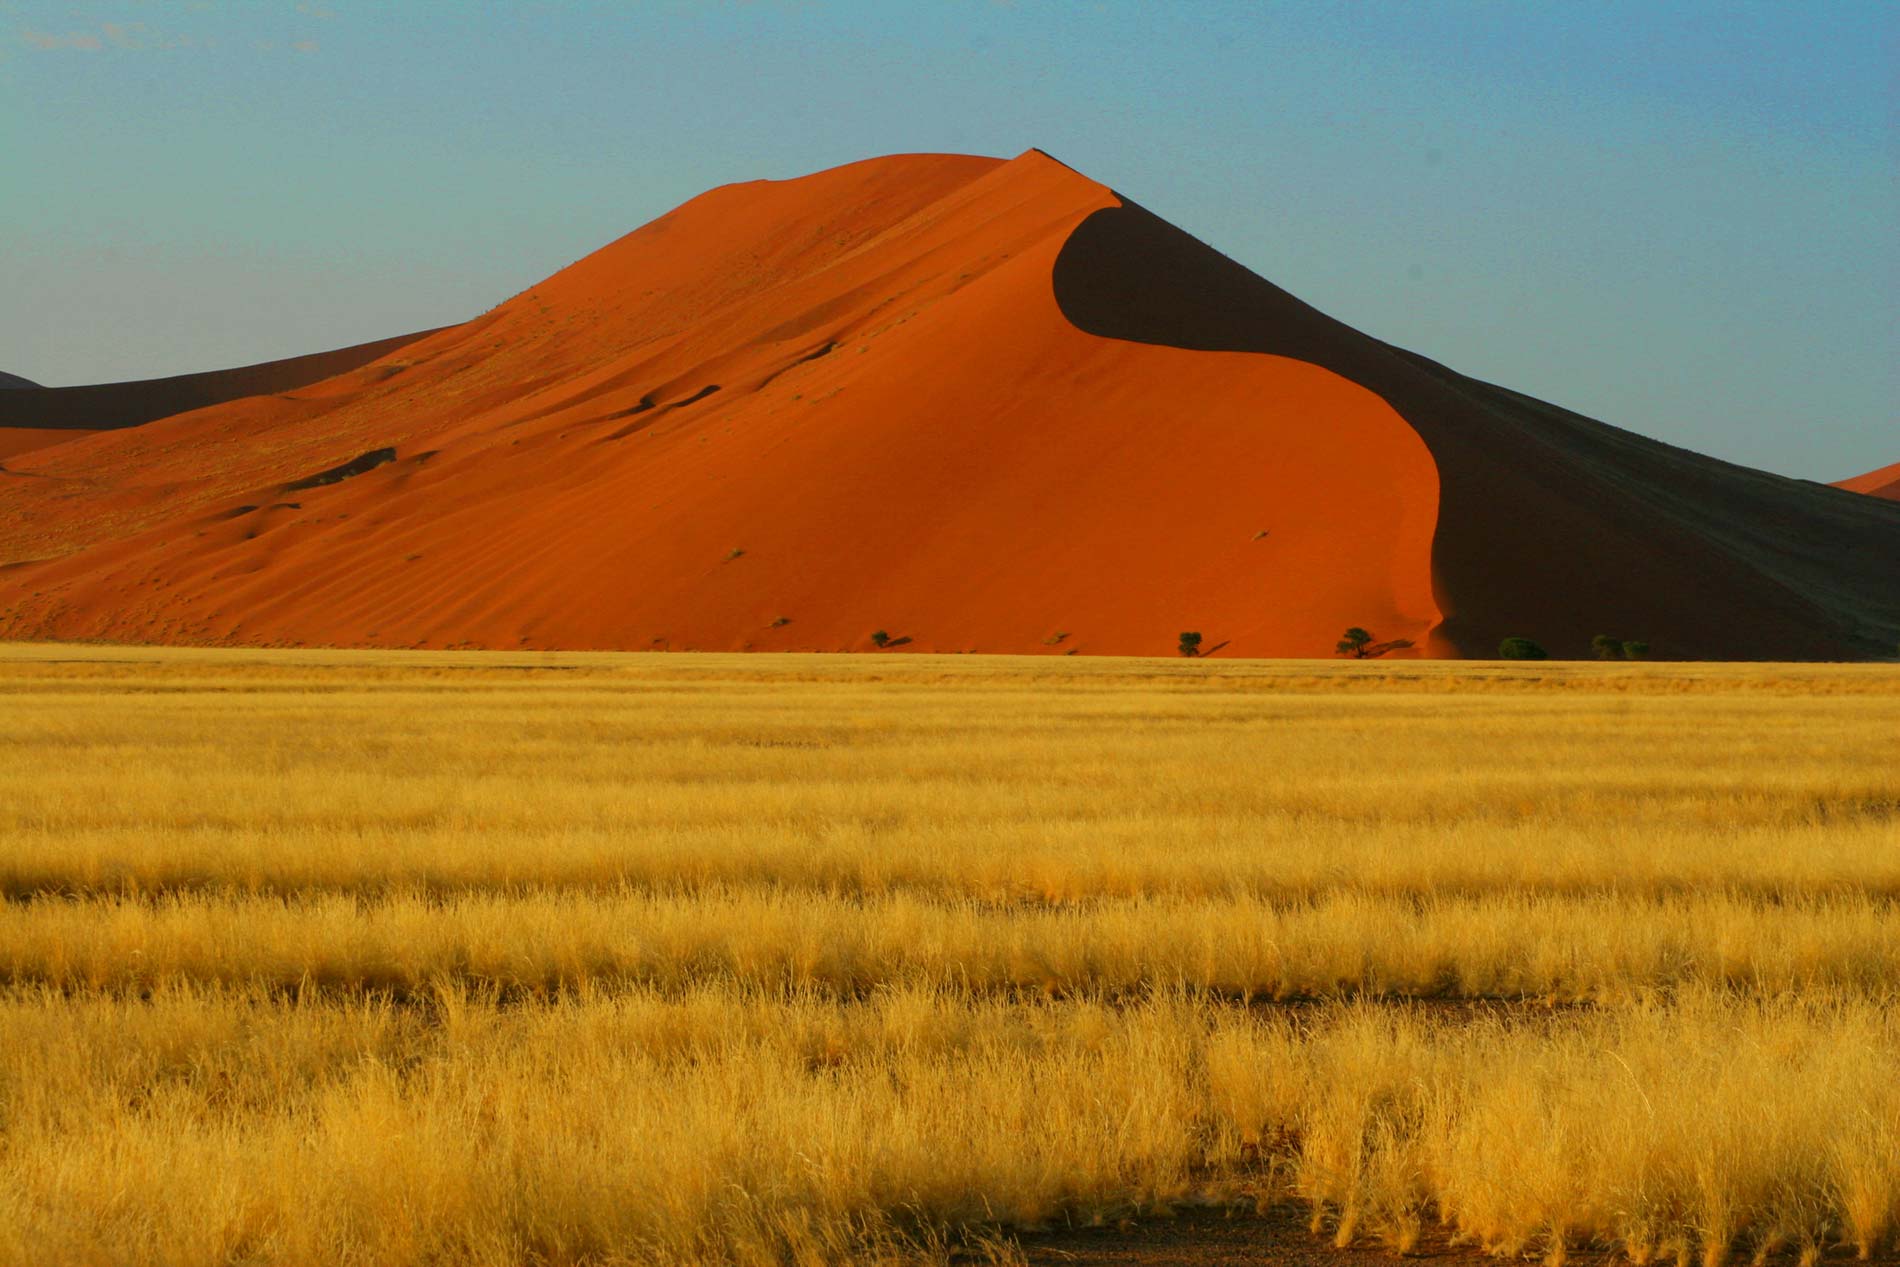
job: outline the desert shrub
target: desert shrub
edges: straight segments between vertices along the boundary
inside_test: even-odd
[[[1621,642],[1621,650],[1624,658],[1632,660],[1639,660],[1647,658],[1651,646],[1645,641],[1633,640]]]
[[[1195,631],[1185,631],[1179,634],[1179,651],[1182,656],[1189,657],[1197,656],[1203,639],[1202,633]]]
[[[1596,658],[1603,660],[1613,660],[1625,658],[1625,643],[1606,634],[1599,633],[1592,638],[1591,645]]]
[[[1504,638],[1500,644],[1498,654],[1501,659],[1514,660],[1544,660],[1549,658],[1548,653],[1540,644],[1529,638],[1515,636]]]
[[[872,643],[879,648],[884,648],[890,643],[891,639],[890,635],[884,630],[881,629],[873,632],[870,636]]]
[[[1373,641],[1373,635],[1368,631],[1359,627],[1350,627],[1336,644],[1336,653],[1342,656],[1349,656],[1353,658],[1367,658],[1368,650]]]

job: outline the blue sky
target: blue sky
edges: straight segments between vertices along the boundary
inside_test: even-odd
[[[1465,371],[1687,447],[1790,474],[1831,480],[1900,458],[1900,101],[1900,7],[1891,4],[1143,3],[368,4],[346,0],[0,5],[0,368],[56,385],[220,367],[349,343],[469,317],[709,186],[731,180],[790,176],[875,154],[923,149],[1011,155],[1038,145],[1351,324]]]

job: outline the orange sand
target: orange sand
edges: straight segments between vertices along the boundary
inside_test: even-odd
[[[0,459],[104,430],[136,426],[164,417],[245,397],[279,393],[307,387],[388,354],[423,335],[411,334],[329,351],[236,368],[149,380],[57,388],[41,387],[17,376],[0,374],[0,400]]]
[[[0,636],[255,644],[716,649],[867,649],[880,628],[908,650],[1173,654],[1178,632],[1196,629],[1213,655],[1325,656],[1348,624],[1435,654],[1488,654],[1502,631],[1578,643],[1605,629],[1681,654],[1860,654],[1808,593],[1851,606],[1854,629],[1900,631],[1900,596],[1864,579],[1866,554],[1900,542],[1900,514],[1815,488],[1828,513],[1815,520],[1803,502],[1775,522],[1815,537],[1772,576],[1687,518],[1644,540],[1626,519],[1644,498],[1597,469],[1656,467],[1662,446],[1614,432],[1644,449],[1609,464],[1514,398],[1376,344],[1299,305],[1250,325],[1259,279],[1220,258],[1188,260],[1167,226],[1143,221],[1109,190],[1034,150],[1011,161],[919,154],[856,163],[794,181],[736,184],[706,193],[486,314],[304,387],[254,395],[16,455],[0,471]],[[1654,503],[1676,507],[1687,494],[1663,481]],[[1573,451],[1588,474],[1563,490]],[[1748,495],[1786,500],[1783,480]]]
[[[8,427],[0,425],[0,463],[23,453],[91,435],[97,433],[91,430],[52,428]]]
[[[1229,655],[1325,654],[1348,623],[1424,642],[1436,618],[1428,564],[1437,488],[1430,456],[1413,431],[1376,396],[1318,367],[1282,358],[1202,353],[1093,338],[1063,320],[1050,291],[1053,260],[1077,222],[1116,199],[1104,188],[1034,150],[1011,162],[925,155],[860,163],[799,180],[715,189],[478,319],[311,390],[237,402],[24,456],[0,491],[25,511],[0,537],[0,557],[48,559],[4,574],[10,634],[261,643],[807,649],[866,647],[878,628],[916,649],[1168,653],[1189,628]],[[289,482],[390,445],[397,459],[335,484],[287,492]]]
[[[1837,482],[1835,486],[1844,489],[1890,500],[1900,501],[1900,461],[1888,466],[1848,479]]]

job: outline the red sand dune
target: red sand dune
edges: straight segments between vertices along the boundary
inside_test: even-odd
[[[93,434],[92,430],[50,428],[10,427],[0,426],[0,464],[19,454]]]
[[[1647,639],[1664,655],[1827,657],[1888,654],[1900,636],[1900,507],[1687,454],[1464,378],[1344,328],[1037,150],[1011,161],[923,154],[871,160],[791,181],[731,185],[706,193],[491,311],[308,387],[239,399],[15,457],[0,479],[0,635],[198,642],[734,649],[862,649],[880,628],[912,649],[1169,654],[1183,629],[1224,655],[1325,655],[1347,624],[1439,654],[1490,655],[1503,634],[1535,636],[1563,655],[1600,632]]]
[[[1900,501],[1900,461],[1865,474],[1837,482],[1835,487],[1890,500]]]
[[[148,380],[58,388],[45,388],[17,376],[0,375],[0,387],[17,389],[0,393],[0,461],[19,453],[107,430],[132,427],[167,416],[247,397],[281,393],[307,387],[386,355],[432,331],[391,338],[330,351],[235,368]]]

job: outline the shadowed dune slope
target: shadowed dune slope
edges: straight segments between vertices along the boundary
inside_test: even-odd
[[[1835,487],[1890,500],[1900,501],[1900,462],[1858,476],[1837,482]]]
[[[0,371],[0,390],[33,389],[39,389],[39,384],[20,376]]]
[[[1049,279],[1075,225],[1116,200],[1108,190],[1034,150],[1012,161],[924,155],[875,160],[792,181],[742,184],[709,192],[477,319],[291,399],[248,399],[24,456],[0,487],[15,509],[0,532],[6,634],[208,641],[780,649],[862,647],[879,628],[914,649],[1171,653],[1182,629],[1231,654],[1324,654],[1349,622],[1424,643],[1437,619],[1428,569],[1437,480],[1419,437],[1377,396],[1316,365],[1245,353],[1213,354],[1096,338],[1062,318]]]
[[[93,434],[90,430],[51,428],[0,427],[0,464],[16,455]]]
[[[1077,229],[1056,263],[1055,290],[1063,313],[1083,329],[1107,337],[1210,351],[1256,351],[1318,364],[1378,394],[1404,416],[1429,446],[1440,478],[1440,509],[1432,557],[1443,640],[1460,654],[1490,656],[1505,635],[1531,636],[1559,655],[1584,655],[1592,632],[1643,638],[1668,654],[1687,657],[1825,659],[1889,656],[1900,639],[1900,512],[1822,485],[1747,469],[1632,434],[1511,391],[1476,381],[1359,333],[1324,315],[1137,206],[1130,204],[1098,211]]]
[[[1033,150],[1013,160],[913,154],[710,191],[467,324],[437,332],[308,387],[234,400],[16,456],[0,472],[0,635],[202,642],[783,650],[867,647],[874,629],[913,649],[1168,654],[1184,629],[1223,655],[1324,655],[1349,623],[1437,654],[1489,654],[1503,632],[1539,637],[1561,654],[1600,631],[1649,639],[1664,654],[1825,657],[1888,653],[1900,635],[1900,597],[1883,569],[1900,541],[1900,506],[1714,463],[1471,381],[1343,328],[1044,154]]]
[[[19,389],[0,393],[0,457],[106,430],[132,427],[168,416],[245,397],[296,391],[383,357],[424,335],[410,334],[339,349],[236,368],[147,380],[56,388],[42,387],[23,379],[0,375],[0,386]]]

